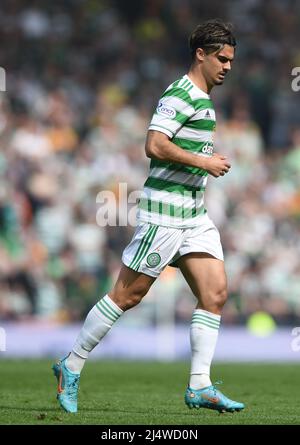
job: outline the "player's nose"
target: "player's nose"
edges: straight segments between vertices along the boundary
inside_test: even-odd
[[[231,70],[231,62],[228,60],[223,66],[223,70],[227,72]]]

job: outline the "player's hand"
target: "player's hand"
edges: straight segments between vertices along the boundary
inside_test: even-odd
[[[213,156],[209,157],[210,158],[205,158],[204,169],[210,174],[215,177],[224,176],[229,170],[231,166],[231,165],[225,156],[221,155],[217,153],[214,153]]]

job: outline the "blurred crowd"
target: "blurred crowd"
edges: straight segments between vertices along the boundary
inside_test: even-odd
[[[135,228],[130,225],[98,226],[96,218],[99,207],[98,193],[112,191],[116,200],[108,203],[112,212],[121,199],[119,183],[127,184],[127,192],[141,190],[148,171],[149,160],[144,153],[144,141],[150,118],[159,97],[167,85],[185,73],[189,67],[188,35],[201,20],[217,17],[233,22],[238,45],[232,72],[222,88],[215,88],[212,96],[217,112],[216,151],[227,154],[233,164],[230,173],[221,179],[210,178],[206,199],[209,214],[221,232],[229,287],[229,300],[224,309],[224,323],[244,323],[249,314],[261,309],[271,313],[279,324],[297,323],[300,312],[300,128],[299,94],[291,89],[291,69],[300,64],[300,3],[292,0],[233,0],[219,1],[139,0],[121,1],[89,0],[39,1],[3,0],[0,7],[1,65],[6,70],[7,90],[0,95],[0,320],[52,320],[62,323],[81,319],[100,296],[109,290],[119,272],[122,251],[131,238]],[[177,322],[188,322],[195,302],[179,273],[168,267],[151,291],[143,308],[146,322],[156,322],[155,304],[160,304],[168,289]]]

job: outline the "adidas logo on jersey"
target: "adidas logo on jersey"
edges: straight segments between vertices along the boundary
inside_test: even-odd
[[[209,110],[207,110],[205,115],[204,118],[205,119],[211,119],[211,116]]]

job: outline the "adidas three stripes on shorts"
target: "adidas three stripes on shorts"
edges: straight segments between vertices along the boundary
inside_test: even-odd
[[[201,220],[200,224],[195,227],[183,228],[179,228],[160,226],[149,223],[140,222],[136,228],[134,235],[131,241],[124,251],[122,257],[123,263],[128,267],[136,271],[154,277],[158,277],[165,267],[172,264],[183,255],[194,252],[199,252],[208,253],[218,259],[223,261],[223,251],[218,230],[210,219],[206,213]]]

